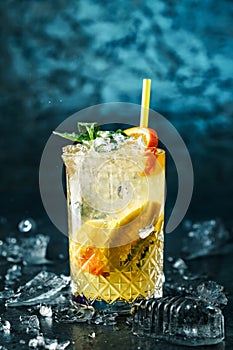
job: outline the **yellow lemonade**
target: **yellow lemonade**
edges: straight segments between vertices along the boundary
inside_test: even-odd
[[[98,302],[106,304],[109,309],[116,304],[119,312],[121,304],[132,306],[134,302],[144,298],[157,297],[162,297],[163,269],[163,234],[165,183],[165,152],[160,149],[148,149],[140,142],[130,137],[122,139],[113,146],[99,148],[102,140],[94,140],[88,144],[67,146],[63,150],[63,159],[66,164],[69,241],[70,266],[73,295],[86,304],[98,307]]]

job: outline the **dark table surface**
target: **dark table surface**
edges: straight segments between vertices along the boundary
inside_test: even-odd
[[[39,315],[41,330],[45,337],[61,341],[70,340],[71,342],[67,349],[103,349],[107,348],[112,349],[156,349],[190,349],[190,347],[175,345],[163,342],[159,342],[148,337],[138,337],[132,334],[131,329],[124,318],[119,318],[117,324],[113,326],[107,326],[90,324],[60,324],[51,319],[49,321]],[[209,348],[214,349],[232,349],[233,341],[233,282],[232,277],[233,249],[231,248],[223,254],[219,254],[212,256],[201,257],[187,262],[189,268],[192,273],[206,274],[210,280],[214,280],[225,287],[226,294],[229,300],[228,304],[224,309],[226,338],[224,342]],[[23,272],[22,276],[18,282],[19,286],[23,284],[34,276],[43,269],[49,271],[59,274],[69,274],[68,250],[68,245],[67,238],[56,230],[45,217],[37,221],[39,231],[50,235],[51,239],[48,248],[47,257],[55,262],[51,265],[39,266],[22,266]],[[12,326],[12,332],[8,335],[0,331],[0,345],[5,346],[7,350],[16,349],[28,349],[28,342],[33,336],[21,331],[19,325],[19,316],[25,313],[25,308],[5,308],[4,302],[0,302],[0,315],[11,322]],[[177,229],[174,233],[165,235],[165,276],[168,263],[166,258],[171,255],[175,258],[180,256],[181,245],[184,232],[182,227]],[[8,219],[8,223],[1,224],[0,238],[3,239],[9,235],[14,236],[20,235],[16,228],[17,216]],[[4,277],[7,270],[13,264],[8,262],[0,264],[0,276],[1,289],[3,289],[4,283]],[[63,259],[58,259],[59,254],[63,255]],[[199,349],[205,349],[209,347],[199,347]]]

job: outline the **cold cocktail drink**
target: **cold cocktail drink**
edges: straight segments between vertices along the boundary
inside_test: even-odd
[[[66,167],[70,263],[72,287],[72,293],[79,302],[110,311],[127,312],[134,302],[146,298],[162,296],[163,267],[163,237],[165,182],[165,151],[153,147],[147,148],[142,138],[127,137],[124,133],[99,131],[95,139],[64,147],[62,156]]]

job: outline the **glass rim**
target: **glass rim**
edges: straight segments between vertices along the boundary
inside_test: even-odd
[[[77,151],[77,153],[73,153],[66,150],[62,152],[62,157],[67,157],[71,158],[80,157],[84,157],[89,154],[88,153],[88,152]],[[155,148],[156,150],[155,155],[161,155],[166,153],[167,152],[163,149],[158,147],[145,147],[145,151],[148,150],[152,150]],[[118,149],[107,152],[95,152],[95,154],[99,154],[98,155],[103,157],[107,155],[114,154]],[[63,149],[67,147],[68,146],[76,146],[74,145],[68,145],[64,147],[63,148]],[[125,156],[127,157],[127,153],[126,155],[120,155],[122,156],[123,159]],[[135,156],[138,154],[134,154],[133,156]],[[93,157],[93,153],[91,156]],[[132,156],[131,154],[130,157],[132,157]]]

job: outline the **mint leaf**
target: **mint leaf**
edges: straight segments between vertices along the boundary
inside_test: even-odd
[[[57,135],[72,141],[81,142],[82,140],[80,139],[80,135],[77,134],[73,132],[71,133],[66,133],[68,132],[62,133],[53,131],[53,134]]]
[[[78,122],[77,126],[80,133],[82,137],[84,137],[85,140],[94,140],[96,138],[96,134],[99,128],[98,129],[97,124],[96,122],[90,123],[82,122]]]
[[[117,129],[115,133],[120,134],[124,136],[127,136],[127,134],[125,134],[125,132],[121,129]]]
[[[90,123],[82,122],[78,122],[77,126],[78,128],[79,134],[74,133],[76,132],[69,133],[65,132],[66,133],[62,133],[54,131],[53,130],[53,134],[57,135],[72,141],[76,142],[80,142],[93,140],[97,137],[97,133],[99,129],[96,122]]]
[[[57,135],[72,141],[81,143],[84,141],[90,141],[95,139],[98,137],[102,137],[106,138],[115,139],[115,134],[120,134],[124,136],[124,137],[128,137],[124,132],[123,130],[119,129],[116,132],[112,131],[101,131],[100,128],[96,122],[86,123],[88,122],[78,122],[77,125],[78,130],[79,134],[75,133],[76,132],[68,133],[67,132],[63,133],[53,131],[53,134]]]

